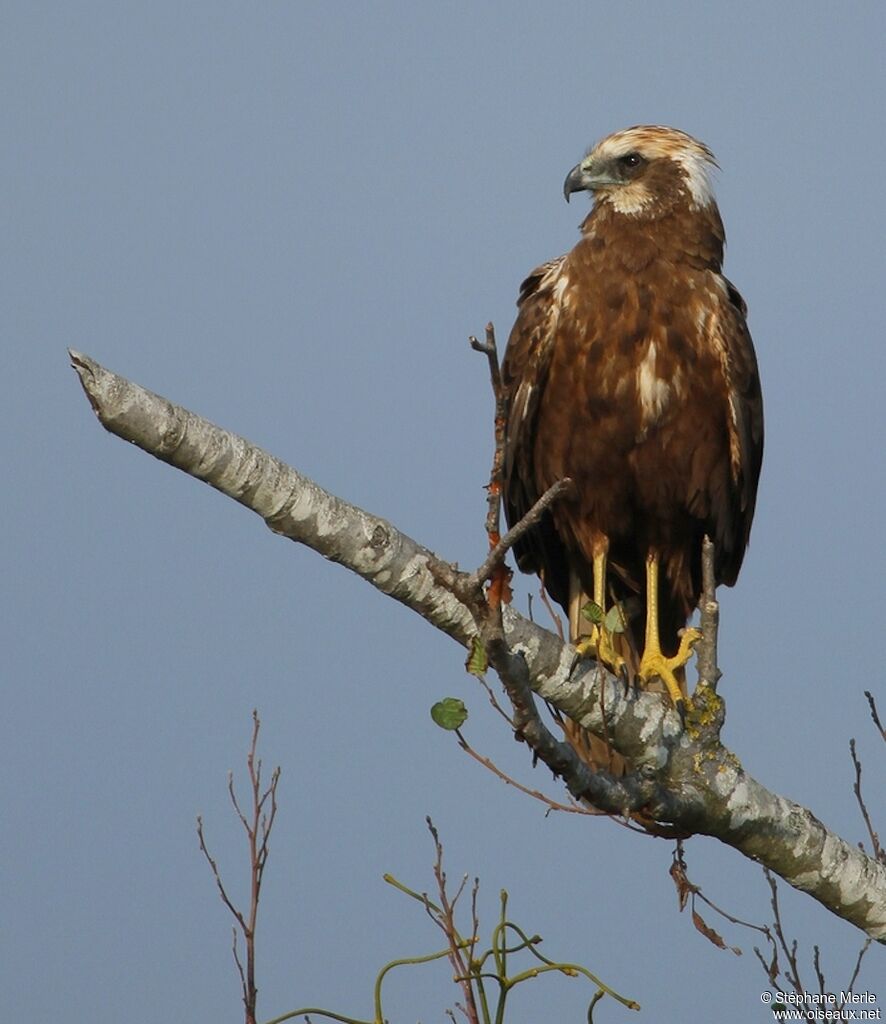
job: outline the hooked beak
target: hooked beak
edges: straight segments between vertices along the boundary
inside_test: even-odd
[[[575,166],[566,177],[564,184],[564,197],[568,203],[572,193],[580,191],[592,191],[601,187],[620,184],[620,182],[604,171],[594,167],[594,164],[586,159]]]

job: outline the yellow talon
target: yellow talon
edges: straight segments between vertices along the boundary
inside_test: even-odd
[[[576,649],[580,657],[595,656],[598,661],[606,665],[617,677],[623,677],[627,671],[626,660],[617,652],[613,643],[613,634],[603,626],[596,624],[592,626],[590,634],[576,643]]]
[[[685,709],[688,702],[682,671],[679,681],[675,671],[683,668],[691,656],[693,647],[703,635],[698,629],[688,628],[683,631],[677,653],[669,658],[664,655],[660,646],[658,622],[658,592],[659,556],[653,551],[647,557],[646,566],[647,614],[644,650],[638,673],[641,683],[647,683],[656,676],[661,679],[681,717],[685,719]]]
[[[605,664],[617,677],[628,680],[628,667],[625,659],[618,651],[613,632],[607,628],[604,621],[592,624],[589,635],[581,636],[583,630],[582,619],[583,609],[581,603],[575,603],[570,612],[570,634],[580,658],[594,656],[598,662]],[[606,546],[604,545],[593,557],[593,602],[597,607],[601,620],[605,620],[606,604],[606,567],[607,563]],[[583,600],[580,587],[576,582],[577,602]]]
[[[687,628],[683,632],[677,653],[669,658],[663,654],[657,642],[653,645],[647,644],[642,657],[638,674],[642,683],[647,683],[655,677],[660,678],[675,705],[679,708],[688,702],[685,692],[685,684],[678,680],[676,670],[681,669],[691,658],[693,647],[702,637],[701,631],[694,628]]]

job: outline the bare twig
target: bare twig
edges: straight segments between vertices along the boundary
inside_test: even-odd
[[[818,984],[818,988],[819,994],[824,994],[826,990],[826,985],[821,964],[821,953],[820,948],[817,944],[813,946],[813,966]]]
[[[871,819],[861,792],[861,785],[862,767],[856,753],[855,738],[850,740],[849,748],[855,772],[855,779],[853,790],[870,838],[874,857],[882,863],[886,863],[886,852],[881,846],[878,834],[874,829]]]
[[[474,750],[467,741],[460,730],[456,730],[456,735],[462,750],[507,784],[528,796],[544,804],[548,809],[570,813],[591,815],[605,813],[592,808],[574,803],[564,804],[556,801],[539,791],[525,786],[503,771],[490,759]]]
[[[716,596],[715,549],[711,539],[706,535],[703,540],[702,555],[702,572],[703,588],[700,606],[700,621],[702,637],[696,646],[699,684],[706,685],[715,691],[721,675],[718,665],[717,648],[718,644],[719,606]]]
[[[542,581],[540,581],[539,593],[541,600],[548,612],[557,635],[561,642],[565,643],[566,639],[561,618],[557,613],[552,604]]]
[[[492,707],[507,723],[513,730],[514,722],[510,716],[501,705],[491,687],[486,680],[484,676],[476,676],[477,680],[484,689],[487,695],[488,700]]]
[[[482,565],[471,575],[478,585],[487,581],[503,561],[508,551],[515,546],[529,530],[537,524],[549,508],[558,500],[574,491],[573,482],[568,478],[564,478],[553,485],[538,499],[530,509],[495,545]]]
[[[869,704],[872,720],[879,731],[883,740],[886,741],[886,732],[880,720],[877,710],[876,704],[873,695],[868,691],[864,691],[865,696]]]
[[[486,325],[484,342],[479,341],[474,335],[469,340],[473,349],[487,356],[495,406],[495,438],[494,455],[488,488],[488,506],[486,522],[486,530],[490,540],[490,547],[494,547],[500,535],[500,502],[502,482],[502,472],[506,433],[506,398],[503,387],[494,329],[492,322]]]
[[[764,874],[770,887],[773,918],[772,927],[756,928],[764,933],[770,945],[770,958],[767,963],[758,947],[754,947],[754,952],[774,990],[784,996],[789,990],[800,997],[808,993],[800,977],[798,958],[798,943],[796,939],[789,942],[786,937],[779,904],[777,882],[771,873],[764,867]],[[821,1019],[816,1013],[822,1009],[835,1009],[827,1006],[827,1001],[834,1001],[833,992],[839,987],[828,984],[821,961],[821,952],[818,945],[814,945],[812,960],[819,996],[831,997],[805,1014],[808,1020]],[[844,992],[852,992],[859,975],[863,959],[873,940],[867,938],[860,948],[853,971],[847,984],[839,989]],[[779,960],[780,953],[784,956],[787,965],[783,970]],[[780,983],[780,976],[783,976],[788,988]],[[797,1005],[798,1014],[804,1012],[802,1005]]]
[[[488,322],[485,333],[485,340],[482,344],[474,335],[469,340],[475,350],[486,354],[488,361],[495,408],[494,429],[494,452],[487,492],[486,534],[490,550],[497,551],[501,538],[501,500],[503,489],[505,449],[507,438],[507,398],[502,380],[493,324]],[[471,584],[479,588],[489,580],[486,598],[491,607],[511,602],[510,570],[505,566],[503,555],[491,563],[488,573],[482,577],[477,573]]]
[[[257,993],[250,992],[249,985],[245,969],[239,954],[238,943],[238,930],[236,926],[232,926],[232,954],[240,979],[242,996],[246,1010],[246,1018],[247,1024],[251,1024],[254,1019],[255,1012],[254,997]],[[252,1005],[252,1017],[249,1016],[249,1003],[251,999]]]
[[[859,951],[854,969],[847,986],[846,991],[852,991],[859,975],[863,959],[874,940],[867,938],[862,945]]]
[[[449,948],[449,960],[453,968],[454,976],[462,991],[465,1003],[459,1007],[465,1014],[470,1024],[479,1024],[480,1018],[475,998],[470,951],[477,938],[475,933],[467,945],[458,932],[455,922],[455,908],[467,882],[467,875],[464,876],[454,896],[450,898],[447,889],[447,881],[443,866],[443,850],[439,835],[430,817],[426,817],[426,822],[435,846],[434,874],[440,906],[436,908],[427,899],[424,904],[429,915],[445,934]],[[475,879],[474,896],[476,901],[476,883]],[[468,951],[467,963],[464,957]]]
[[[221,898],[223,902],[244,930],[247,924],[241,913],[232,902],[228,896],[220,875],[217,863],[210,853],[205,841],[202,816],[197,816],[197,831],[200,847],[209,864]]]
[[[262,881],[268,857],[269,839],[277,811],[276,793],[280,775],[280,767],[274,769],[269,786],[262,793],[261,784],[262,761],[256,759],[260,722],[257,711],[253,711],[253,729],[247,763],[252,801],[249,818],[242,810],[233,785],[233,774],[229,772],[228,791],[233,807],[247,835],[250,853],[250,903],[248,915],[240,911],[229,898],[216,862],[209,852],[205,840],[202,817],[197,817],[197,830],[200,847],[209,864],[221,898],[237,923],[233,930],[233,957],[240,977],[246,1024],[255,1024],[256,1016],[257,989],[255,975],[255,936]],[[243,936],[246,952],[245,968],[241,959],[238,946],[238,927]]]
[[[447,955],[455,972],[454,980],[460,987],[466,1001],[454,1004],[472,1024],[495,1021],[499,1024],[504,1020],[507,997],[512,990],[522,983],[548,973],[556,973],[568,977],[583,976],[595,986],[598,994],[592,1001],[592,1008],[602,995],[608,995],[631,1010],[639,1010],[640,1006],[635,1000],[622,996],[582,965],[555,961],[541,954],[538,947],[542,940],[540,935],[530,936],[507,916],[508,893],[503,889],[500,893],[500,918],[493,931],[490,947],[484,951],[479,950],[478,881],[475,877],[471,892],[471,936],[465,940],[459,932],[455,920],[456,905],[465,888],[468,875],[464,876],[454,896],[450,898],[447,889],[447,878],[442,866],[443,849],[436,829],[429,817],[427,823],[435,844],[434,872],[439,903],[433,902],[427,894],[414,891],[389,874],[384,876],[386,882],[421,903],[429,917],[447,936],[448,950],[428,957],[396,961],[379,974],[376,985],[376,1022],[384,1019],[379,994],[381,979],[390,967],[399,964],[424,962]],[[527,969],[511,973],[509,955],[526,952],[534,961]],[[495,1007],[487,991],[487,982],[495,982],[498,998]],[[447,1015],[454,1023],[455,1015],[448,1010]],[[517,942],[509,942],[510,936],[516,936]],[[273,1024],[280,1024],[284,1018],[278,1018]]]

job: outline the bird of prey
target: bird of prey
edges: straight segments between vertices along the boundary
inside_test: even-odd
[[[508,404],[502,493],[508,522],[515,524],[554,483],[567,477],[574,481],[574,496],[558,501],[514,548],[520,569],[539,575],[548,594],[568,612],[572,642],[582,637],[582,611],[590,600],[604,613],[618,604],[628,611],[627,629],[618,641],[604,625],[594,625],[582,649],[592,648],[617,671],[626,667],[618,644],[631,643],[637,682],[644,687],[658,677],[682,713],[685,699],[684,667],[699,633],[685,628],[701,596],[701,545],[706,534],[714,541],[716,582],[734,585],[748,544],[763,450],[763,411],[757,364],[741,295],[722,272],[725,235],[709,176],[716,160],[708,147],[682,131],[660,126],[634,126],[598,141],[565,178],[565,195],[588,190],[595,205],[581,225],[581,238],[570,252],[538,267],[524,280],[501,371]]]

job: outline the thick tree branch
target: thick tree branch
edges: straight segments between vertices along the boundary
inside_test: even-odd
[[[108,430],[205,482],[259,514],[271,529],[350,569],[466,647],[480,635],[517,708],[526,706],[514,721],[528,743],[566,781],[573,795],[615,812],[642,811],[663,824],[717,838],[765,866],[880,942],[886,942],[886,867],[827,829],[809,810],[767,790],[746,773],[737,757],[718,742],[724,704],[710,685],[699,687],[687,728],[682,730],[678,716],[658,695],[627,693],[618,681],[594,662],[584,662],[573,672],[575,649],[507,607],[490,619],[477,602],[476,578],[445,562],[385,521],[341,500],[249,442],[108,371],[87,357],[71,352],[72,363],[100,421]],[[528,700],[533,692],[594,734],[606,737],[638,770],[623,779],[592,772],[546,730]]]

